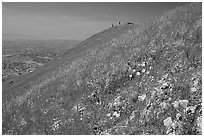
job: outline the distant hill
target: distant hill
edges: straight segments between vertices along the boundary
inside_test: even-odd
[[[121,135],[125,134],[136,135],[143,134],[147,135],[176,134],[202,134],[202,46],[202,3],[192,3],[172,10],[166,13],[162,17],[150,20],[146,23],[138,25],[128,24],[112,27],[91,37],[64,53],[63,57],[51,61],[47,64],[38,69],[35,73],[23,77],[18,82],[3,89],[2,114],[2,134],[79,134],[117,134]]]

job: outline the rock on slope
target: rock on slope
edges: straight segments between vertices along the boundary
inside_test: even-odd
[[[202,3],[192,3],[173,10],[166,13],[158,19],[151,20],[146,23],[138,26],[126,24],[122,26],[114,27],[93,36],[80,44],[69,52],[59,61],[54,62],[58,64],[44,74],[38,75],[30,80],[30,83],[25,88],[22,83],[26,84],[25,80],[12,88],[9,89],[10,93],[3,99],[2,110],[2,130],[3,134],[202,134],[201,128],[202,118],[202,75],[201,71],[202,45]],[[48,69],[49,65],[43,68]]]

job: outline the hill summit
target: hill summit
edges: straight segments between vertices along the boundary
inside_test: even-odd
[[[57,59],[52,61],[35,72],[25,77],[9,87],[3,89],[2,115],[2,134],[97,134],[95,135],[103,134],[126,134],[137,135],[170,134],[179,135],[202,134],[202,28],[202,3],[191,3],[165,13],[159,18],[152,19],[145,23],[140,25],[128,24],[112,27],[100,33],[94,35],[66,52],[61,59]]]

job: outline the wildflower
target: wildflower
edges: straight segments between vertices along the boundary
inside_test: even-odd
[[[172,119],[173,118],[169,117],[167,118],[163,121],[165,126],[168,127],[170,127],[172,123]]]
[[[144,67],[145,66],[145,62],[144,62],[140,65]]]
[[[137,72],[136,75],[140,75],[140,72]]]
[[[181,114],[179,113],[177,113],[176,118],[179,120],[181,120]]]
[[[179,102],[178,101],[174,101],[173,103],[172,101],[172,106],[173,104],[174,108],[178,108],[179,106]]]
[[[146,96],[146,94],[142,94],[141,96],[138,96],[138,99],[141,101],[145,100]]]
[[[115,111],[113,114],[113,116],[119,117],[121,115]]]
[[[111,113],[107,113],[107,116],[110,117],[111,115]]]
[[[181,107],[186,108],[187,108],[188,102],[190,101],[186,100],[180,100],[179,103]]]

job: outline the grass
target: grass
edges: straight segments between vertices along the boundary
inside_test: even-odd
[[[192,3],[178,8],[166,13],[160,18],[152,20],[145,24],[137,25],[127,25],[111,28],[93,36],[67,52],[59,62],[55,61],[56,65],[43,74],[51,64],[48,65],[34,74],[29,78],[32,83],[25,88],[22,88],[23,83],[27,83],[28,78],[14,87],[10,88],[14,94],[8,100],[4,99],[3,104],[3,134],[24,134],[35,129],[37,134],[124,134],[200,134],[196,127],[196,122],[192,123],[182,108],[175,109],[171,103],[176,100],[185,99],[189,100],[189,106],[197,106],[195,111],[192,115],[196,118],[200,117],[199,111],[201,110],[200,106],[202,89],[200,84],[193,84],[192,77],[201,81],[201,50],[201,31],[202,25],[200,24],[201,16],[201,4],[197,3]],[[174,128],[168,129],[163,124],[163,120],[168,117],[172,117],[174,124],[178,123],[175,117],[177,113],[180,113],[184,119],[181,124],[181,128]],[[120,103],[114,106],[115,100],[119,96],[121,96]],[[138,100],[139,95],[146,94],[144,101]],[[167,109],[160,107],[164,101],[167,105]],[[130,116],[135,110],[135,116],[130,121]],[[142,71],[143,69],[150,70],[149,75]],[[167,88],[163,88],[164,83],[170,84]],[[120,116],[118,117],[113,115],[116,110]],[[192,92],[193,85],[196,86],[196,90]],[[18,99],[22,102],[19,104],[15,103]],[[141,72],[140,76],[135,72]],[[106,115],[110,112],[110,118]],[[28,92],[31,92],[26,96],[24,95]],[[145,66],[141,65],[145,61]],[[133,72],[133,68],[137,71]]]

